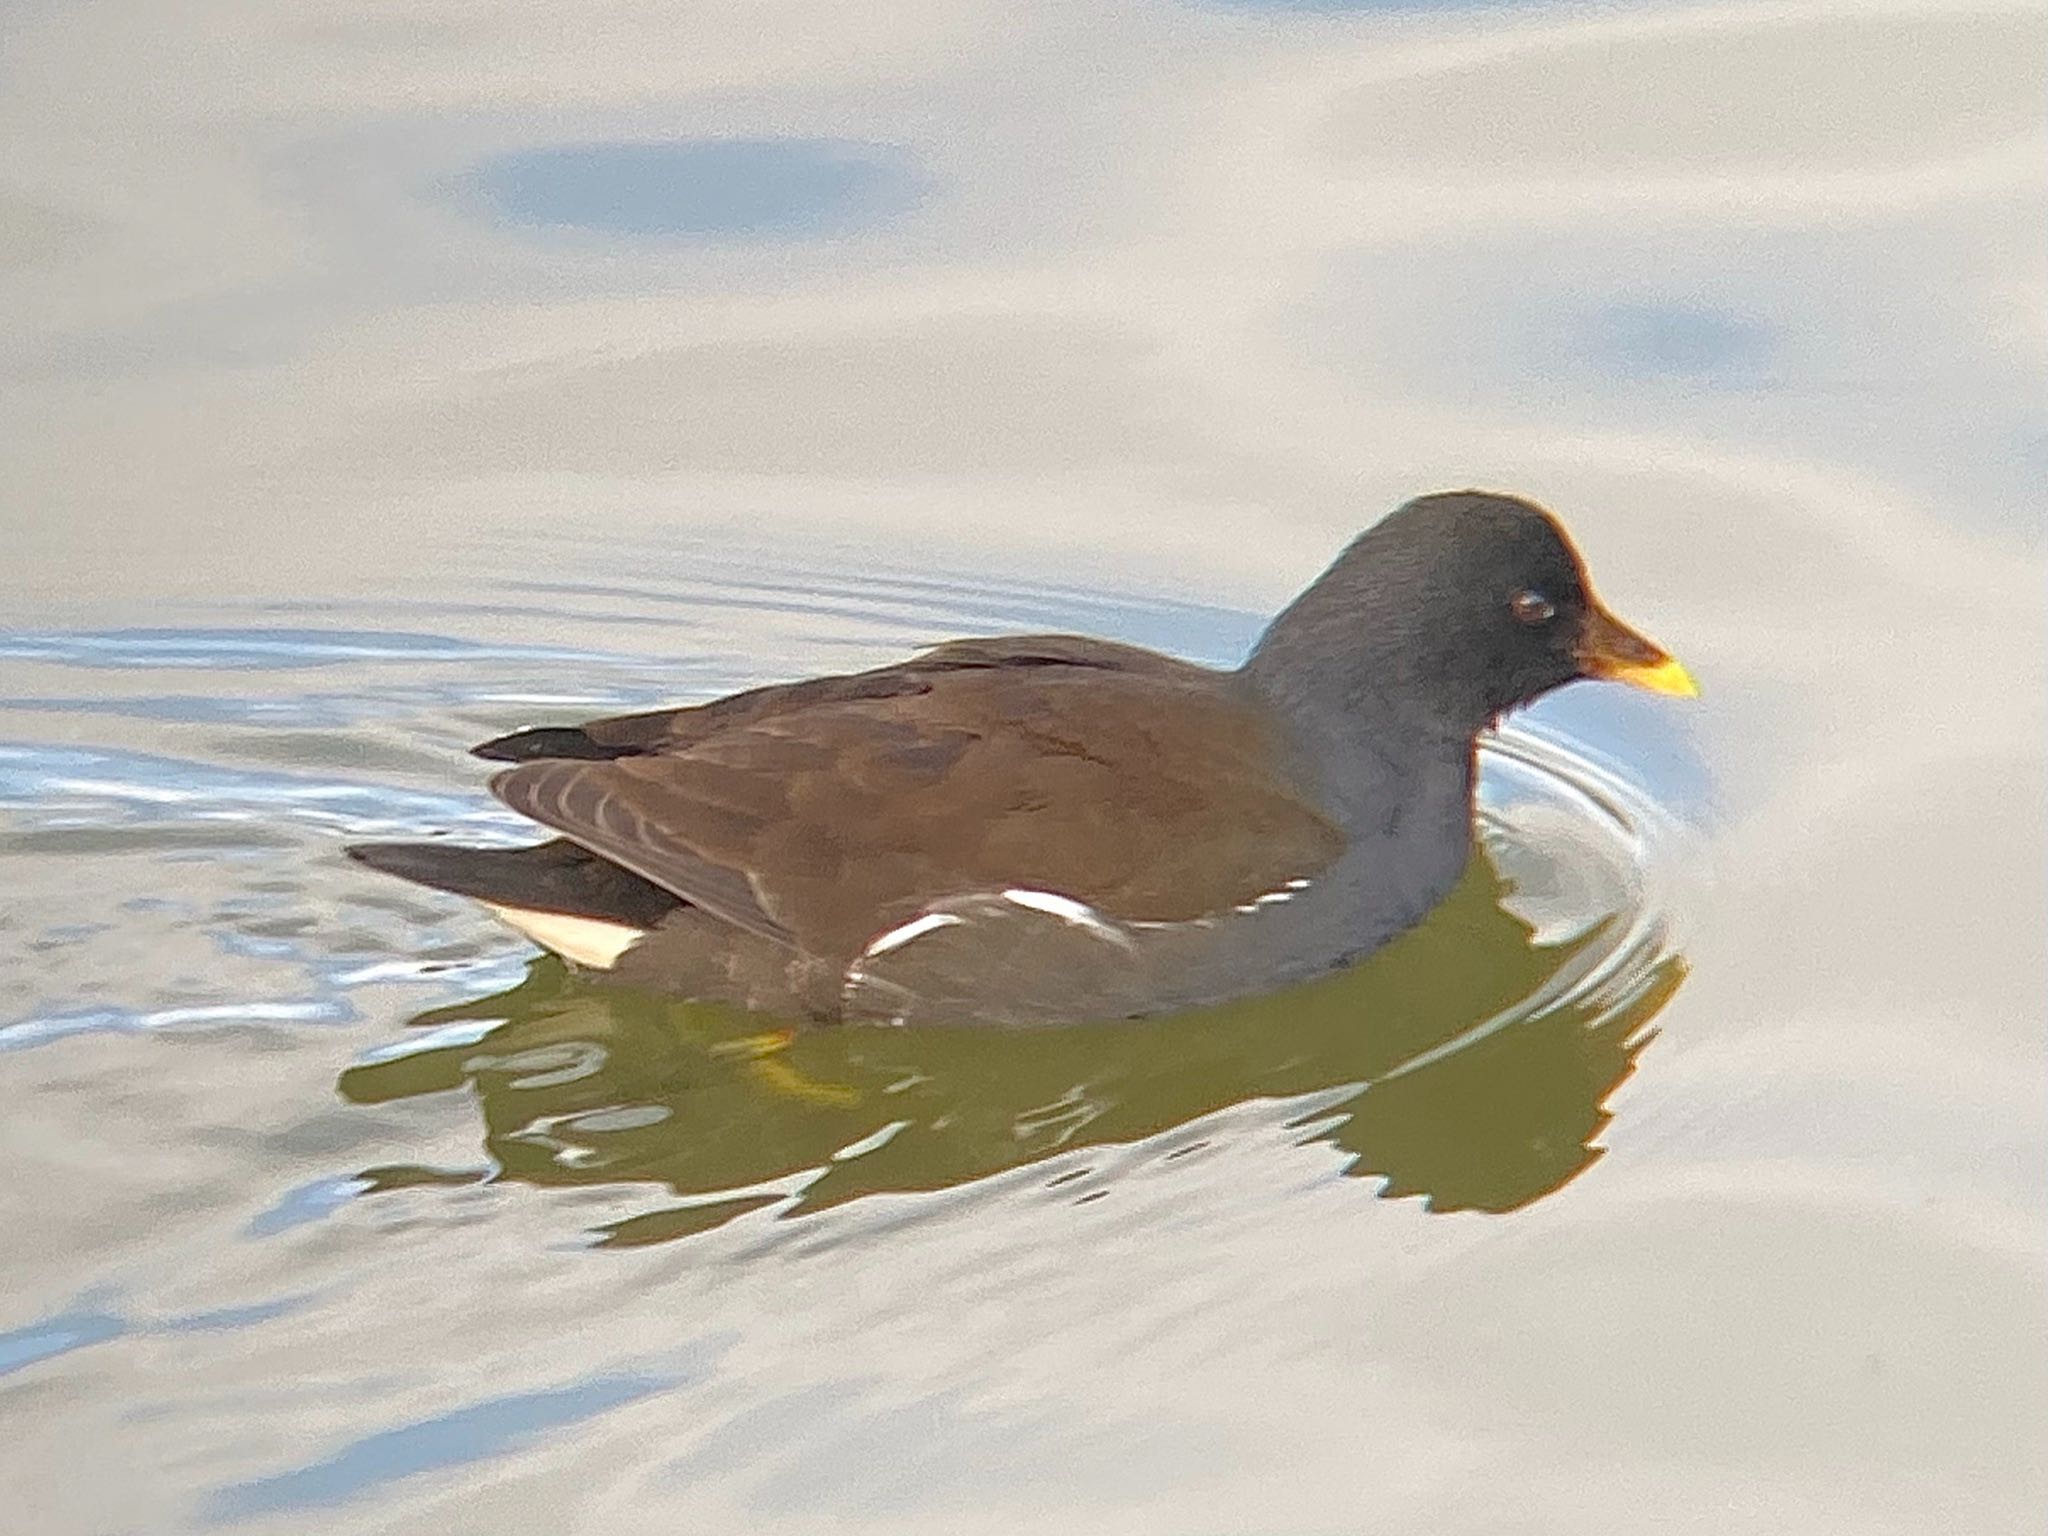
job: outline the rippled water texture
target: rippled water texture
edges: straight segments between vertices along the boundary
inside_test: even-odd
[[[531,9],[505,0],[384,10],[320,0],[291,8],[19,6],[4,25],[0,202],[0,870],[0,1528],[42,1533],[704,1531],[2031,1533],[2048,1507],[2042,529],[2047,446],[2041,9],[1992,1],[1601,6],[1161,0],[1151,5]],[[759,1019],[593,989],[463,903],[372,876],[338,854],[356,836],[526,841],[464,748],[495,733],[877,663],[948,635],[1073,628],[1225,663],[1355,529],[1415,490],[1475,482],[1529,491],[1566,515],[1611,605],[1677,649],[1705,686],[1696,706],[1575,686],[1484,743],[1480,856],[1440,912],[1360,969],[1284,996],[1109,1029],[860,1028],[771,1039]]]

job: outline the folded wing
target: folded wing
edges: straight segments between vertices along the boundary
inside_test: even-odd
[[[1319,871],[1336,856],[1343,839],[1275,770],[1271,735],[1208,671],[1121,647],[1038,636],[1028,641],[956,643],[896,669],[743,695],[706,709],[594,722],[581,730],[618,756],[531,760],[498,775],[492,787],[509,806],[736,927],[810,954],[842,958],[933,899],[1021,886],[1063,894],[1125,921],[1182,921],[1214,914]]]

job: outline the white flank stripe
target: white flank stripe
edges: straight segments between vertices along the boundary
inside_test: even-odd
[[[1124,927],[1107,919],[1093,907],[1062,894],[1028,888],[1013,887],[1002,891],[1002,899],[1018,907],[1043,913],[1126,949],[1133,948],[1133,940]]]
[[[1104,926],[1103,919],[1093,908],[1077,900],[1057,893],[1027,888],[1009,888],[1002,892],[1003,899],[1015,905],[1047,914],[1073,925],[1093,927]]]
[[[883,955],[929,932],[959,924],[965,920],[957,915],[948,913],[925,913],[883,933],[869,943],[863,953],[870,957]]]

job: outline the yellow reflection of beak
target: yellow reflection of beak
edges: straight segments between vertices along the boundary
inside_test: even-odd
[[[1623,682],[1649,691],[1679,697],[1697,697],[1700,689],[1683,664],[1596,604],[1592,606],[1576,652],[1583,676]]]

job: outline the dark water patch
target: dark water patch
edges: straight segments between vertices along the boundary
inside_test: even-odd
[[[915,206],[922,189],[906,155],[889,147],[838,139],[724,138],[651,142],[616,142],[557,145],[508,152],[484,161],[459,180],[458,187],[507,224],[643,238],[798,240],[845,234],[883,222]]]

